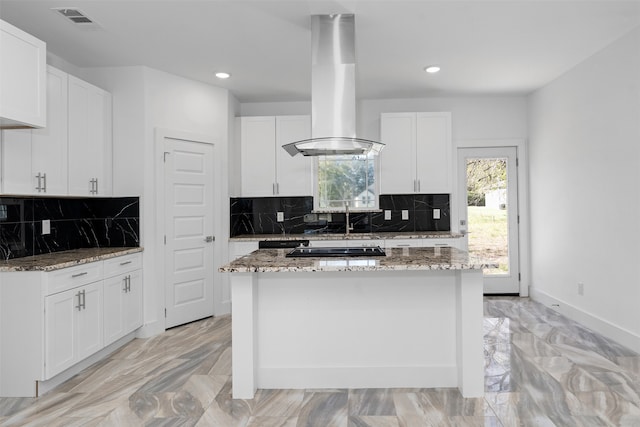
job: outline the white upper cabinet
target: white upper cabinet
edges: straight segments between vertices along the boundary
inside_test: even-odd
[[[293,157],[282,148],[282,145],[293,142],[311,138],[311,123],[310,116],[278,116],[276,119],[276,142],[275,146],[276,158],[276,172],[277,196],[312,196],[312,177],[311,158],[298,155]]]
[[[310,116],[260,116],[258,117],[239,117],[241,156],[241,197],[288,196],[310,196],[312,192],[311,187],[311,159],[298,156],[292,157],[282,148],[282,144],[310,138]]]
[[[425,112],[417,113],[382,113],[381,118],[381,141],[386,145],[380,156],[381,194],[409,194],[414,193],[437,194],[443,193],[450,194],[452,190],[453,172],[452,167],[451,114],[447,112],[441,112],[429,113]]]
[[[111,151],[112,147],[111,132],[112,99],[109,93],[82,80],[69,75],[69,100],[68,121],[69,125],[68,134],[69,191],[71,195],[93,196],[110,195],[112,191],[111,168]]]
[[[247,197],[254,196],[270,196],[276,193],[275,185],[276,181],[275,168],[275,117],[240,117],[241,171],[241,196]]]
[[[41,129],[3,130],[2,149],[2,194],[47,195],[99,196],[112,194],[112,96],[103,90],[52,67],[47,67],[47,97],[48,113],[46,127]]]
[[[46,128],[29,130],[5,130],[3,138],[4,152],[2,161],[3,181],[3,192],[9,194],[30,194],[67,195],[67,74],[52,67],[47,68],[47,107],[48,111]]]
[[[0,127],[8,128],[15,127],[45,127],[47,120],[46,95],[46,43],[28,34],[7,22],[0,20]]]

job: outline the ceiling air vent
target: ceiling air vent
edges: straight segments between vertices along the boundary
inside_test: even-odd
[[[82,27],[98,27],[98,24],[90,18],[84,13],[78,9],[74,8],[68,8],[62,7],[60,8],[52,8],[52,10],[73,23],[78,25]]]

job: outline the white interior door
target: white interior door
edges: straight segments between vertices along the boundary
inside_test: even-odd
[[[458,148],[459,193],[460,197],[460,230],[467,233],[467,245],[470,253],[485,260],[497,263],[499,268],[484,269],[484,294],[520,294],[519,255],[517,160],[517,147],[487,147],[485,148]]]
[[[169,328],[213,315],[214,242],[213,231],[214,194],[213,155],[213,145],[209,144],[165,137],[164,143],[165,239],[165,290],[166,312],[165,327]]]

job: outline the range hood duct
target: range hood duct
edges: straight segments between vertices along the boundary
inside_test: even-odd
[[[362,155],[370,153],[378,154],[385,144],[356,137],[355,57],[355,20],[353,14],[337,14],[333,15],[311,15],[312,53],[312,138],[283,145],[284,148],[292,157],[299,153],[305,156],[340,155]]]

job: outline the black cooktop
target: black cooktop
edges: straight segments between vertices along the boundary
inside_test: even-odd
[[[384,250],[378,246],[372,247],[300,247],[293,250],[286,255],[286,257],[358,257],[381,256],[385,256],[386,254]]]

